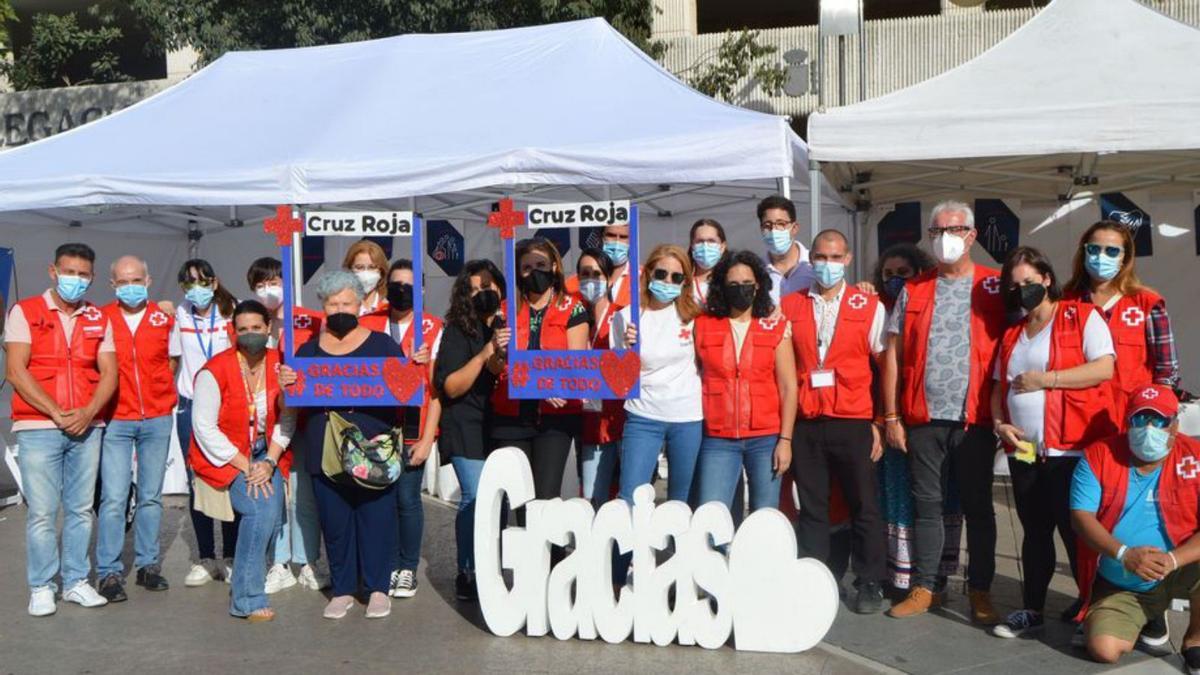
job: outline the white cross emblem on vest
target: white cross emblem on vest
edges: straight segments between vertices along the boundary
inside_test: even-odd
[[[1145,399],[1155,399],[1159,394],[1158,390],[1151,388],[1147,388],[1141,392],[1140,396]]]
[[[572,302],[570,296],[564,296],[559,304],[558,303],[557,309],[561,311],[568,310],[571,306]]]
[[[1128,307],[1122,314],[1121,317],[1123,321],[1127,326],[1134,327],[1141,325],[1144,322],[1145,318],[1144,312],[1138,307]]]
[[[775,317],[761,318],[758,321],[759,325],[765,330],[769,331],[773,330],[780,320],[778,316]]]
[[[1186,456],[1176,464],[1176,474],[1182,478],[1190,480],[1200,474],[1200,463],[1193,456]]]
[[[1063,317],[1067,320],[1073,320],[1076,315],[1076,307],[1069,307],[1064,310]]]
[[[428,333],[433,330],[434,324],[432,319],[425,318],[422,322],[422,331],[423,335]]]
[[[81,313],[83,317],[90,321],[97,321],[101,319],[101,313],[99,309],[93,305],[88,305]]]
[[[294,317],[293,324],[295,328],[307,328],[311,325],[311,320],[310,316],[306,315],[298,315]]]
[[[859,294],[854,294],[848,299],[847,304],[852,308],[856,310],[862,309],[867,303],[867,299],[865,295]]]
[[[163,312],[153,312],[149,318],[149,323],[154,327],[162,327],[168,322],[168,318]]]
[[[983,288],[990,294],[994,295],[999,294],[1000,288],[1000,277],[992,276],[984,279],[982,283]]]

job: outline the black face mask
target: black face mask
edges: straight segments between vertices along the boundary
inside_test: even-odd
[[[480,319],[485,319],[495,314],[500,306],[500,297],[498,292],[494,290],[488,289],[479,292],[471,298],[471,303]]]
[[[1046,287],[1039,283],[1031,283],[1014,289],[1010,289],[1008,295],[1008,304],[1010,309],[1017,310],[1031,311],[1042,303],[1046,296]]]
[[[524,291],[531,293],[540,294],[552,287],[556,279],[555,275],[551,272],[539,269],[534,269],[526,276],[521,278],[522,287]]]
[[[387,297],[390,307],[399,311],[407,311],[413,308],[413,285],[401,282],[389,282],[387,286]]]
[[[325,320],[328,331],[332,334],[338,337],[343,337],[358,326],[358,317],[353,314],[342,312],[328,315]]]
[[[730,307],[739,311],[743,311],[751,307],[754,301],[757,290],[752,284],[731,284],[724,286],[723,292],[725,300]]]

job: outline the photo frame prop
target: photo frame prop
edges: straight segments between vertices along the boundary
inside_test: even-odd
[[[419,215],[405,211],[371,211],[367,212],[311,211],[298,218],[290,206],[278,206],[275,217],[264,220],[264,231],[277,237],[283,268],[284,296],[284,329],[282,333],[284,362],[298,372],[298,382],[284,390],[286,405],[294,407],[327,407],[344,406],[367,407],[396,406],[419,406],[425,402],[425,368],[404,357],[376,358],[342,357],[304,358],[294,356],[294,309],[297,305],[294,280],[296,273],[292,247],[299,246],[303,237],[401,237],[409,240],[414,280],[412,327],[414,351],[421,348],[423,311],[423,220]]]
[[[640,395],[640,352],[636,345],[633,349],[533,350],[518,349],[514,338],[509,344],[507,361],[509,396],[513,399],[620,399],[635,398]],[[525,212],[514,210],[511,200],[500,201],[500,210],[492,215],[488,224],[500,229],[504,247],[507,306],[506,320],[509,327],[517,327],[517,302],[515,246],[512,230],[516,225],[525,225],[536,232],[539,228],[589,228],[628,224],[630,228],[629,273],[626,283],[631,284],[631,315],[635,324],[640,316],[638,229],[638,207],[625,200],[594,202],[529,205]]]

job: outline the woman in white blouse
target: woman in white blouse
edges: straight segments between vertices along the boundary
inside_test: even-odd
[[[282,415],[282,398],[278,377],[279,351],[267,349],[271,314],[261,303],[252,300],[239,303],[232,316],[236,337],[236,349],[224,351],[210,359],[196,377],[192,416],[193,435],[188,458],[195,475],[198,505],[214,513],[231,510],[241,516],[232,576],[230,614],[255,622],[273,620],[274,614],[265,595],[266,553],[281,524],[283,489],[282,476],[286,474],[292,457],[288,449],[294,417]]]

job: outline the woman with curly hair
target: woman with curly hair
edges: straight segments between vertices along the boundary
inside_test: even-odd
[[[790,467],[791,452],[790,432],[796,415],[797,376],[788,322],[776,317],[770,295],[771,280],[762,260],[750,251],[736,251],[728,255],[714,266],[707,296],[707,314],[695,319],[695,349],[701,377],[704,420],[704,435],[697,464],[697,504],[718,500],[731,507],[743,467],[748,481],[751,511],[777,505],[782,474]]]

